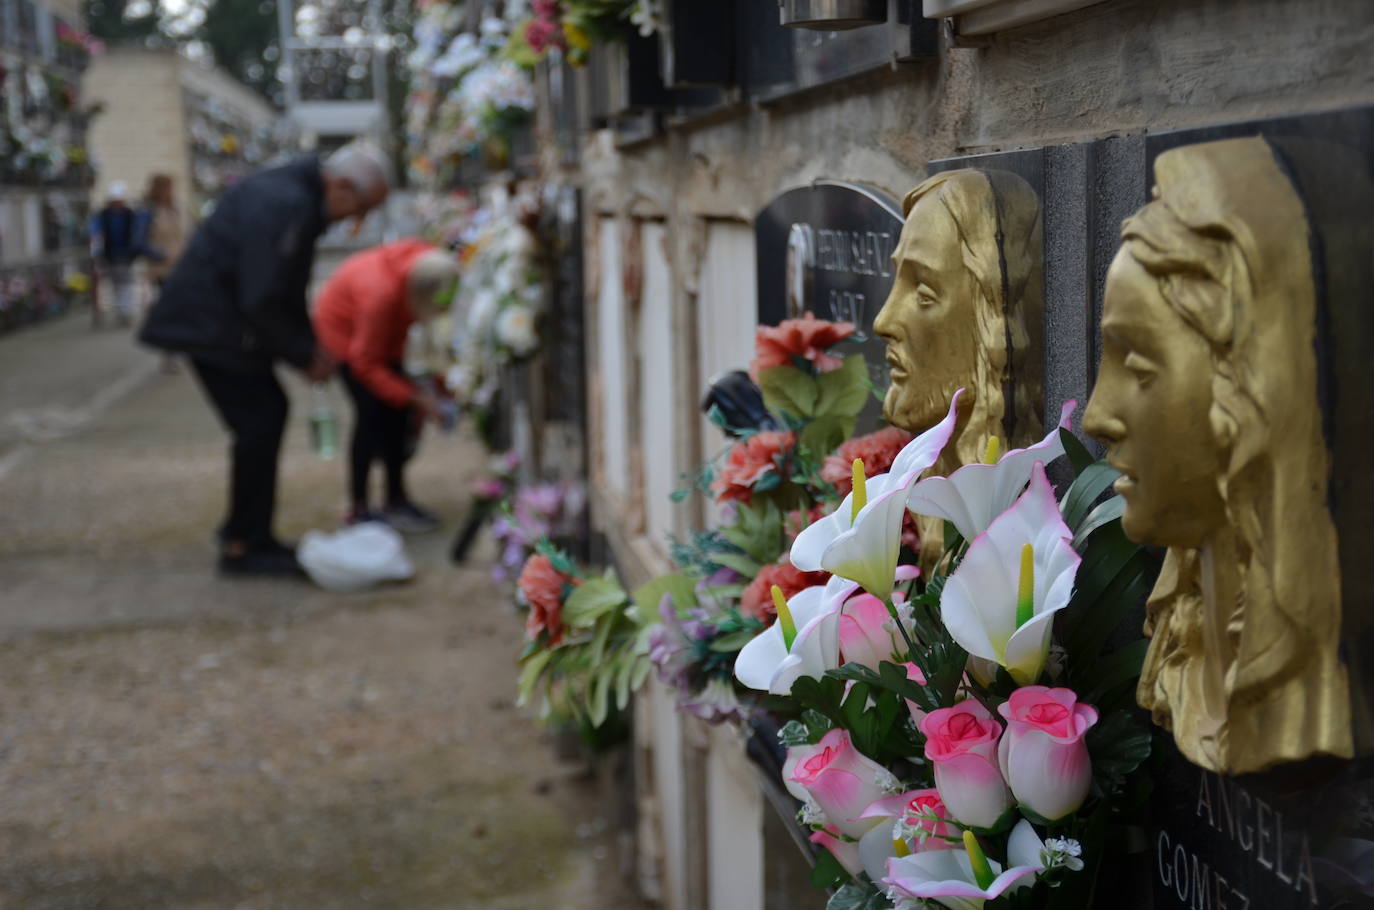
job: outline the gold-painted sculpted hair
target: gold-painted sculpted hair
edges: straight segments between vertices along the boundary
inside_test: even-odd
[[[1213,369],[1208,427],[1223,461],[1215,484],[1224,510],[1227,557],[1210,558],[1211,541],[1196,549],[1171,547],[1148,605],[1147,629],[1153,635],[1137,694],[1158,722],[1173,729],[1180,749],[1195,763],[1221,772],[1244,773],[1318,754],[1352,755],[1348,685],[1340,656],[1340,592],[1335,528],[1327,509],[1329,462],[1318,403],[1315,334],[1317,299],[1307,217],[1301,200],[1267,142],[1261,139],[1237,139],[1174,149],[1157,158],[1155,200],[1122,225],[1123,249],[1156,280],[1162,299],[1211,347]],[[1230,660],[1206,650],[1203,631],[1210,610],[1224,625]],[[1205,591],[1236,590],[1235,603],[1211,603]],[[1234,576],[1216,585],[1218,573]]]
[[[934,174],[905,196],[902,211],[908,217],[919,201],[930,196],[944,208],[955,227],[959,256],[974,284],[974,295],[967,330],[972,333],[972,363],[962,366],[959,377],[933,382],[919,371],[907,379],[908,392],[922,414],[942,416],[956,388],[966,386],[965,406],[954,447],[955,459],[941,465],[944,471],[978,459],[991,435],[1022,444],[1038,437],[1042,426],[1040,415],[1043,404],[1043,238],[1038,194],[1021,178],[1011,172],[962,169]],[[888,412],[888,420],[915,433],[928,428]]]

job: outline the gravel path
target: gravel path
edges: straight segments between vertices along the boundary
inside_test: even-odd
[[[485,460],[479,446],[464,436],[428,438],[410,473],[417,497],[443,514],[449,525],[412,549],[421,575],[411,584],[345,598],[300,583],[220,580],[213,575],[211,535],[222,503],[225,441],[188,374],[163,375],[119,333],[90,334],[86,321],[75,318],[0,339],[0,440],[10,467],[0,479],[0,908],[534,908],[639,910],[618,875],[612,787],[555,758],[550,737],[511,702],[521,627],[479,553],[466,568],[447,565],[443,552],[466,507],[466,485]],[[319,462],[306,449],[303,409],[297,404],[284,461],[279,529],[286,537],[333,524],[342,506],[342,464]],[[55,403],[74,418],[52,433],[24,434],[22,417]],[[136,375],[127,388],[97,397],[121,378]]]

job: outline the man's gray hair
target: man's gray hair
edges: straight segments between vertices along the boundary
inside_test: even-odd
[[[411,266],[407,279],[408,290],[426,305],[431,304],[435,297],[448,290],[459,278],[460,268],[453,255],[439,250],[433,250],[420,255]]]
[[[387,159],[383,152],[374,145],[361,139],[344,145],[328,157],[322,166],[326,176],[346,180],[360,194],[369,195],[389,186]]]

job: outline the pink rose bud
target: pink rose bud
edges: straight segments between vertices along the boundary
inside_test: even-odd
[[[865,593],[852,598],[844,605],[839,622],[839,637],[842,663],[857,662],[877,672],[881,661],[892,661],[896,642],[886,625],[891,617],[884,602],[873,595]]]
[[[876,824],[878,820],[861,818],[865,809],[884,794],[882,782],[892,778],[892,774],[876,762],[861,754],[853,745],[848,731],[837,728],[827,733],[816,747],[801,747],[812,749],[808,757],[793,765],[790,780],[804,789],[820,807],[832,825],[842,833],[857,840]]]
[[[1026,686],[1017,689],[998,710],[1009,724],[999,748],[999,764],[1018,802],[1049,821],[1058,820],[1077,810],[1086,798],[1092,780],[1092,766],[1083,736],[1099,720],[1095,707],[1078,703],[1074,690],[1041,686]]]
[[[953,817],[965,825],[981,828],[991,828],[1012,804],[1012,798],[998,765],[996,745],[1003,728],[977,699],[969,698],[951,707],[930,712],[918,725],[926,737],[925,756],[933,765],[937,790]]]

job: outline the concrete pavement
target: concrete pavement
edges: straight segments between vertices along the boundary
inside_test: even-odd
[[[84,319],[69,319],[0,339],[0,517],[0,906],[35,908],[537,908],[639,908],[616,876],[610,806],[577,767],[556,762],[546,733],[512,703],[521,625],[479,555],[468,568],[448,566],[443,551],[466,506],[468,483],[486,460],[478,444],[464,435],[428,438],[410,473],[416,496],[448,519],[446,531],[415,542],[416,582],[353,596],[330,595],[299,582],[221,580],[214,575],[212,535],[224,497],[225,439],[188,373],[166,375],[122,333],[92,333]],[[283,464],[278,530],[286,537],[334,525],[343,505],[343,465],[316,459],[307,447],[301,388],[296,397]]]

